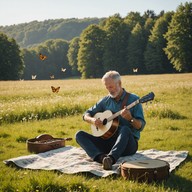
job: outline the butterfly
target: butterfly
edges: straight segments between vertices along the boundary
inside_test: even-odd
[[[32,80],[35,80],[37,75],[32,75]]]
[[[61,68],[61,71],[64,72],[66,71],[66,67],[65,69],[63,68]]]
[[[50,75],[50,78],[53,79],[54,79],[54,75]]]
[[[138,68],[133,68],[133,72],[138,72]]]
[[[53,93],[58,93],[60,89],[60,87],[54,88],[56,87],[52,86],[51,87]]]
[[[47,59],[47,56],[46,55],[42,55],[40,52],[39,56],[40,60],[45,61],[43,60]]]

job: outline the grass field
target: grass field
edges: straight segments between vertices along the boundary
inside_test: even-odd
[[[163,75],[146,75],[124,76],[122,78],[123,87],[129,92],[133,92],[140,96],[142,96],[152,91],[155,93],[155,100],[151,103],[143,104],[147,125],[141,134],[141,138],[139,142],[139,150],[151,149],[166,150],[186,150],[190,152],[187,158],[170,176],[168,180],[158,184],[153,183],[149,184],[130,181],[126,181],[121,177],[115,177],[99,178],[92,175],[86,174],[67,175],[52,171],[26,170],[6,166],[2,161],[7,159],[30,154],[26,148],[26,140],[37,136],[43,133],[47,133],[57,137],[70,137],[74,138],[76,131],[81,130],[90,131],[89,125],[82,121],[82,113],[98,100],[107,94],[106,90],[99,79],[83,80],[78,79],[70,80],[28,81],[1,81],[0,84],[0,181],[0,191],[6,192],[19,191],[37,192],[44,191],[48,192],[67,191],[85,191],[96,192],[105,191],[109,192],[116,191],[182,191],[190,192],[192,188],[192,115],[191,111],[192,107],[192,74],[167,74]],[[59,93],[52,93],[51,86],[60,87]],[[74,139],[66,144],[70,145],[78,146]]]

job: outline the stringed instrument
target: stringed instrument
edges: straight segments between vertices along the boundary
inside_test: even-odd
[[[103,125],[99,127],[98,127],[93,124],[92,123],[91,128],[93,136],[100,137],[104,138],[102,139],[107,139],[113,136],[116,131],[117,131],[119,124],[118,116],[120,115],[122,110],[125,110],[123,109],[113,114],[110,110],[107,110],[103,112],[96,113],[94,116],[94,118],[99,119],[103,122]],[[136,105],[140,103],[144,103],[153,100],[155,95],[154,94],[153,92],[152,92],[148,94],[139,99],[138,99],[132,103],[130,105],[126,106],[127,111],[128,110]]]

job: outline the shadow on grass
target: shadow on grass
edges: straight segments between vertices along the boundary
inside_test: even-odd
[[[170,175],[169,179],[164,183],[165,188],[170,188],[168,189],[176,190],[182,192],[187,192],[191,191],[192,187],[192,182],[191,180],[175,174],[175,173],[178,168],[176,168]],[[179,167],[180,168],[185,164],[192,161],[192,158],[189,154],[187,158],[187,159],[180,164]]]

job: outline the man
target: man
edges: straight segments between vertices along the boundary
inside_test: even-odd
[[[102,81],[109,93],[109,95],[104,97],[93,106],[86,111],[83,116],[84,121],[94,125],[98,129],[103,126],[103,121],[98,118],[94,117],[96,113],[101,112],[108,110],[114,113],[120,111],[119,122],[118,128],[115,132],[111,137],[107,139],[100,137],[96,137],[90,134],[83,131],[76,132],[76,141],[86,152],[93,160],[103,164],[103,168],[106,170],[111,170],[113,164],[115,164],[119,157],[124,156],[135,154],[138,148],[138,141],[140,137],[140,133],[143,129],[146,123],[144,119],[143,109],[141,104],[136,105],[129,110],[124,107],[132,103],[139,98],[139,97],[134,94],[126,92],[122,87],[121,82],[121,78],[118,72],[114,71],[109,71],[102,77]]]

